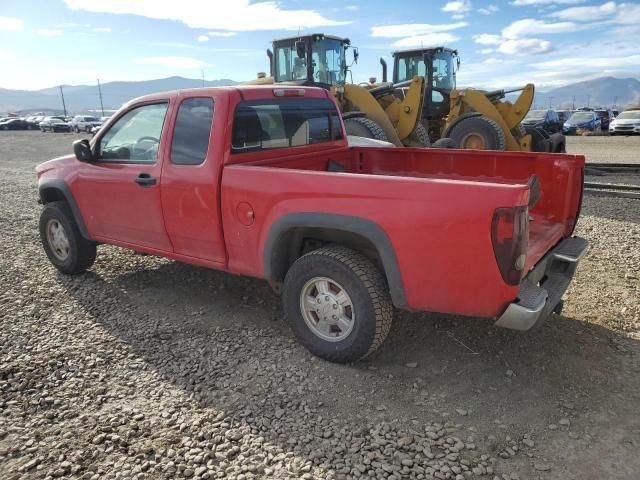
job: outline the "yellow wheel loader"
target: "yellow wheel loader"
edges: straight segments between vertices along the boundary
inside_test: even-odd
[[[459,149],[483,149],[521,151],[539,151],[556,153],[565,151],[565,137],[558,133],[550,133],[535,127],[524,127],[521,122],[530,110],[534,97],[535,89],[533,84],[528,84],[521,88],[510,90],[487,91],[475,89],[456,89],[456,72],[460,64],[458,51],[442,47],[397,51],[393,53],[393,83],[401,86],[404,81],[418,76],[424,79],[422,110],[421,119],[432,140],[449,137]],[[514,102],[503,100],[508,93],[518,92],[522,92]],[[380,59],[382,66],[382,81],[386,83],[387,67],[385,60]],[[395,92],[400,99],[406,94],[402,88]]]
[[[273,50],[266,50],[270,63],[270,77],[260,73],[258,78],[244,84],[264,84],[281,83],[305,86],[316,86],[324,88],[332,93],[338,101],[345,124],[347,134],[387,141],[399,146],[429,146],[428,135],[421,122],[424,78],[420,77],[409,78],[396,85],[390,83],[381,85],[347,83],[347,76],[350,72],[346,59],[346,51],[351,48],[353,53],[353,63],[357,62],[358,54],[357,48],[351,47],[349,39],[321,34],[307,35],[273,40]],[[401,99],[395,94],[399,89],[404,91]]]

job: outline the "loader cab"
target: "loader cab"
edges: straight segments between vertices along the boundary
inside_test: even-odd
[[[425,81],[423,108],[423,118],[427,120],[434,119],[441,119],[447,115],[450,109],[449,98],[452,90],[456,89],[456,73],[460,63],[457,50],[440,47],[434,48],[397,51],[393,53],[394,62],[393,75],[394,84],[411,80],[415,76],[423,77]]]
[[[316,86],[328,89],[335,85],[345,84],[348,68],[346,57],[346,52],[350,47],[350,39],[321,34],[310,35],[274,40],[273,45],[273,52],[268,50],[271,66],[271,74],[277,84],[284,82],[308,86]],[[357,61],[357,49],[353,48],[353,62]]]

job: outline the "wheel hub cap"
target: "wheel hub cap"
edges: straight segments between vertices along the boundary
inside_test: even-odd
[[[353,330],[355,317],[353,303],[349,295],[340,284],[326,277],[315,277],[306,282],[301,292],[300,305],[302,315],[307,325],[315,335],[325,340],[334,342],[344,340]]]
[[[53,219],[48,222],[46,231],[47,233],[47,239],[52,251],[56,258],[62,261],[66,260],[69,254],[70,246],[66,233],[63,226],[58,220]]]

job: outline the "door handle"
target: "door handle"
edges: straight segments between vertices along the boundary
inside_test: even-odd
[[[156,184],[156,179],[149,174],[145,173],[140,173],[135,179],[134,181],[139,185],[143,187],[146,187],[151,186]]]

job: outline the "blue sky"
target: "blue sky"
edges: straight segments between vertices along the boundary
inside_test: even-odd
[[[360,52],[359,63],[353,67],[354,82],[364,81],[371,76],[380,77],[379,57],[390,59],[390,52],[399,48],[440,45],[458,48],[463,62],[458,77],[460,85],[499,88],[534,82],[540,88],[548,88],[605,75],[640,78],[640,2],[576,0],[435,0],[396,1],[382,0],[284,0],[280,1],[216,0],[32,0],[0,0],[0,88],[36,89],[62,84],[94,84],[97,77],[103,82],[118,80],[141,80],[178,75],[199,79],[202,69],[206,79],[229,78],[240,81],[254,78],[256,72],[269,70],[265,52],[272,39],[298,33],[322,32],[350,38]]]

